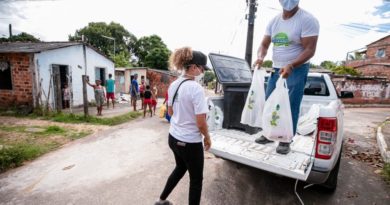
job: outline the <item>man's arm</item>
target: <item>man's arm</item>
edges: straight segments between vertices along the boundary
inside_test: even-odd
[[[204,137],[204,145],[206,152],[211,146],[211,140],[209,135],[208,128],[206,120],[206,114],[199,114],[195,116],[197,117],[196,118],[197,126],[199,129],[201,133]]]
[[[271,42],[271,37],[267,35],[266,34],[263,38],[263,39],[258,50],[257,55],[258,57],[253,66],[256,67],[257,65],[259,69],[262,65],[264,59],[267,54],[268,49]]]
[[[308,60],[314,56],[316,49],[317,42],[318,38],[318,36],[309,36],[311,37],[307,37],[301,38],[301,42],[304,49],[302,52],[292,63],[285,66],[280,70],[281,75],[285,78],[287,78],[290,74],[292,71],[292,69],[301,65],[308,61]]]

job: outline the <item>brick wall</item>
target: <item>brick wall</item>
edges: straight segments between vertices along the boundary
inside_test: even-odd
[[[387,76],[388,79],[390,79],[390,66],[380,65],[377,64],[390,64],[390,36],[386,36],[388,37],[382,39],[367,46],[366,57],[366,58],[367,59],[346,61],[346,66],[352,67],[355,68],[360,71],[363,75],[368,76]],[[382,49],[383,47],[385,50],[385,57],[379,58],[376,57],[376,52],[377,54],[378,49]]]
[[[165,93],[166,93],[168,89],[170,84],[175,80],[177,79],[177,76],[167,74],[167,73],[155,71],[150,69],[148,69],[146,78],[149,80],[149,83],[152,89],[155,85],[157,89],[157,96],[160,98],[165,98]]]
[[[390,66],[380,65],[364,65],[366,66],[357,67],[356,69],[362,73],[363,75],[368,76],[374,76],[383,77],[387,77],[387,79],[390,79]]]
[[[14,53],[4,54],[6,53],[0,53],[0,61],[9,61],[11,69],[12,84],[13,90],[4,90],[0,89],[0,107],[17,106],[22,105],[26,105],[33,106],[33,91],[32,68],[30,68],[30,54]]]
[[[389,60],[390,58],[390,36],[387,37],[381,40],[367,46],[367,50],[366,55],[367,53],[367,58],[376,58],[376,56],[375,56],[378,49],[383,48],[385,48],[385,51],[387,60]]]
[[[350,91],[354,93],[354,98],[346,99],[342,99],[344,103],[353,104],[390,104],[390,82],[382,78],[355,77],[332,76],[332,80],[337,90],[340,94],[340,91]]]

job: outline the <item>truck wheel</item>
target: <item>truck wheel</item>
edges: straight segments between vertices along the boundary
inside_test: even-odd
[[[324,191],[330,193],[334,192],[335,191],[337,187],[338,175],[340,165],[341,157],[341,150],[339,155],[338,160],[335,166],[332,170],[327,179],[323,184],[319,184]]]

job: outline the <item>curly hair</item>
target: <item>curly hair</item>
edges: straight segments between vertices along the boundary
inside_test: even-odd
[[[169,60],[170,66],[172,69],[181,70],[186,69],[186,63],[190,61],[193,57],[192,50],[190,47],[181,47],[183,48],[176,49],[171,55]]]

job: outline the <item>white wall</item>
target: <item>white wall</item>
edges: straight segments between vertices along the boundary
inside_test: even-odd
[[[49,86],[51,79],[50,75],[53,64],[63,65],[67,65],[69,69],[69,73],[72,77],[72,84],[68,87],[71,87],[73,94],[73,106],[83,105],[82,84],[82,75],[86,74],[90,76],[90,80],[93,84],[95,80],[95,67],[100,67],[106,69],[106,77],[108,80],[108,73],[112,73],[114,80],[115,78],[114,67],[114,63],[109,60],[105,57],[94,51],[94,50],[87,47],[86,51],[87,57],[87,71],[86,73],[84,67],[83,50],[82,45],[77,45],[69,47],[46,51],[40,53],[36,53],[34,57],[34,61],[39,74],[38,79],[42,79],[42,89],[48,96]],[[94,95],[92,87],[88,86],[87,92],[89,101],[94,101]],[[49,101],[52,107],[54,108],[53,100],[54,102],[53,89],[50,92],[50,99]],[[42,101],[46,100],[42,94]]]

